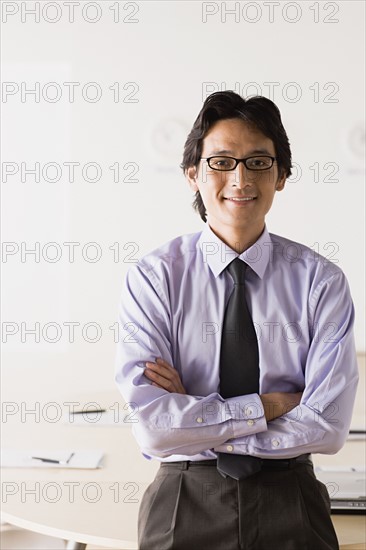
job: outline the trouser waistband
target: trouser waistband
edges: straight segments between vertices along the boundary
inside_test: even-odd
[[[311,454],[303,454],[293,458],[287,459],[267,459],[257,458],[260,463],[261,470],[277,469],[282,470],[293,468],[300,464],[305,464],[313,466],[313,463],[311,458]],[[193,467],[202,466],[217,466],[217,459],[209,459],[211,460],[195,461],[184,461],[162,462],[159,467],[175,467],[182,470],[186,470]],[[244,457],[248,455],[241,455]],[[252,459],[256,457],[251,457]]]

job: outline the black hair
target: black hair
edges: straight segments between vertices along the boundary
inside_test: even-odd
[[[198,167],[202,152],[203,141],[209,130],[218,120],[238,118],[252,125],[267,137],[271,139],[274,145],[278,168],[279,178],[290,176],[292,164],[290,144],[285,130],[283,126],[279,109],[271,100],[262,96],[256,96],[245,99],[233,91],[213,92],[207,97],[194,123],[185,143],[181,167],[186,175],[189,167]],[[206,211],[200,192],[197,190],[192,206],[200,215],[203,221],[207,222]]]

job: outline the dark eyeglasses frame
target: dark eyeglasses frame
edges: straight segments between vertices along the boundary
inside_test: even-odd
[[[239,163],[243,162],[245,166],[248,170],[255,171],[264,171],[268,170],[272,168],[274,163],[277,159],[277,157],[273,157],[268,155],[256,155],[249,157],[239,159],[232,157],[217,155],[215,155],[207,158],[201,157],[201,160],[206,160],[209,167],[213,170],[222,172],[223,171],[231,171],[235,170]],[[210,160],[214,158],[232,159],[236,161],[234,168],[224,169],[215,168],[210,165]],[[247,165],[247,161],[254,158],[269,158],[272,162],[271,166],[264,168],[252,168]]]

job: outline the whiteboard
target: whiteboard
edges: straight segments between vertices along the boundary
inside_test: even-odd
[[[123,277],[130,266],[145,253],[180,234],[203,230],[203,223],[191,207],[193,196],[179,168],[184,142],[206,96],[213,91],[232,89],[246,96],[260,94],[276,101],[291,143],[294,171],[283,192],[277,195],[266,221],[269,231],[303,243],[339,264],[347,275],[356,309],[356,340],[358,352],[365,351],[364,300],[364,167],[364,2],[106,2],[79,3],[72,14],[64,2],[40,4],[38,15],[26,12],[26,3],[18,3],[18,12],[2,6],[4,63],[3,123],[7,138],[3,151],[7,181],[2,184],[6,210],[3,225],[7,242],[19,245],[7,249],[7,262],[2,264],[7,286],[2,318],[9,322],[4,362],[15,369],[26,353],[29,367],[73,369],[76,381],[94,387],[96,378],[105,386],[113,383],[117,310]],[[40,246],[40,262],[30,255],[22,262],[21,243]],[[28,331],[38,322],[40,342]],[[30,171],[39,162],[40,182]],[[57,261],[50,260],[53,254],[62,253]]]

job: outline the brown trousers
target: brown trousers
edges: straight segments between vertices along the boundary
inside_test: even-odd
[[[284,470],[263,470],[241,481],[222,477],[216,469],[216,461],[209,461],[204,466],[191,463],[162,463],[154,480],[145,491],[139,510],[138,531],[139,550],[338,550],[339,546],[330,516],[330,502],[326,486],[316,479],[312,466],[307,464],[296,464],[293,468]]]

